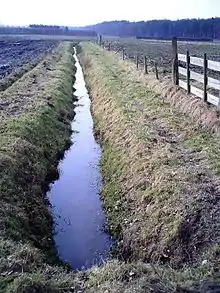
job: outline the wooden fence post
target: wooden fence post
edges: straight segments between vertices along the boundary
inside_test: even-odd
[[[125,60],[125,51],[126,50],[122,49],[122,59]]]
[[[136,59],[136,67],[138,70],[139,66],[139,56],[137,54]]]
[[[148,57],[144,56],[144,70],[145,74],[148,74],[147,62],[147,58]]]
[[[178,65],[178,52],[177,43],[177,39],[175,36],[172,40],[172,48],[173,58],[172,69],[173,81],[175,85],[178,85],[179,84],[179,80]]]
[[[207,65],[208,67],[207,55],[208,54],[204,53],[204,101],[207,102],[207,85],[208,81],[207,74]]]
[[[101,47],[102,43],[102,35],[99,35],[99,44]]]
[[[187,78],[187,92],[189,95],[191,91],[190,88],[190,57],[189,52],[187,49],[186,60]]]
[[[155,64],[155,71],[156,77],[159,81],[158,69],[156,61],[154,64]]]

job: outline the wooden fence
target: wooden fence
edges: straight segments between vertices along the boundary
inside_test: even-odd
[[[173,68],[172,70],[173,74],[173,78],[174,84],[178,85],[182,88],[186,90],[188,94],[192,93],[198,97],[203,99],[204,101],[214,105],[220,108],[220,80],[213,78],[208,76],[208,71],[210,70],[220,72],[220,62],[212,61],[207,59],[207,55],[205,52],[203,58],[193,57],[195,56],[191,56],[188,50],[186,54],[178,54],[177,49],[177,41],[175,38],[173,41]],[[203,72],[202,74],[196,72],[191,69],[192,66],[198,69]],[[217,93],[218,96],[214,95],[209,92],[210,89],[214,89]],[[195,83],[201,84],[200,88],[195,85]],[[180,62],[184,64],[184,66],[180,66]]]
[[[207,103],[214,105],[220,108],[220,77],[219,80],[212,77],[208,76],[208,72],[210,72],[210,70],[220,72],[220,62],[208,60],[205,52],[203,58],[199,58],[194,56],[190,56],[189,50],[184,54],[178,54],[178,47],[177,38],[173,38],[172,43],[173,60],[172,65],[172,70],[173,80],[174,84],[186,90],[189,95],[191,93],[202,99]],[[134,59],[137,69],[139,69],[141,64],[143,64],[144,73],[147,74],[149,73],[149,61],[147,56],[142,56],[143,60],[140,59],[141,57],[137,55]],[[153,62],[153,70],[157,79],[159,79],[158,66],[156,62]],[[106,46],[104,42],[103,43],[101,38],[98,43],[106,49],[110,51],[112,47],[110,43]],[[122,59],[125,60],[126,58],[126,53],[124,49],[122,49],[114,53],[121,53]],[[192,70],[192,66],[198,69],[202,74]],[[212,89],[212,93],[210,93],[210,89]],[[183,66],[180,66],[182,62]],[[202,86],[198,86],[199,83]]]
[[[141,65],[143,65],[143,69],[145,74],[148,74],[151,69],[152,69],[155,74],[156,79],[160,80],[159,79],[159,76],[158,65],[156,61],[150,60],[146,57],[148,56],[143,56],[135,55],[133,59],[135,62],[137,70],[138,69],[140,69]],[[98,42],[98,44],[109,51],[111,51],[112,48],[111,43],[108,43],[107,45],[103,42]],[[120,49],[114,53],[120,53],[122,57],[122,60],[126,60],[127,55],[125,49]],[[152,64],[153,62],[153,66]]]

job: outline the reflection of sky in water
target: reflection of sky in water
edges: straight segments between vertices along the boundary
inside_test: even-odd
[[[67,151],[64,160],[59,164],[60,176],[59,180],[55,182],[51,189],[49,196],[52,205],[55,218],[55,235],[54,237],[58,250],[61,259],[68,262],[74,269],[79,269],[83,267],[90,267],[95,264],[102,264],[104,260],[108,257],[108,253],[111,246],[111,238],[104,231],[105,217],[102,210],[99,194],[101,187],[101,175],[99,169],[99,161],[101,154],[100,146],[96,142],[93,135],[93,123],[90,111],[90,100],[87,92],[81,67],[77,61],[76,65],[77,67],[76,79],[77,81],[74,86],[76,90],[74,94],[79,97],[79,101],[74,104],[78,107],[75,109],[76,115],[72,124],[72,128],[74,132],[72,136],[73,144],[69,151]]]

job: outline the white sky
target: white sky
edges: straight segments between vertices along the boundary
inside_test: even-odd
[[[0,0],[0,24],[26,25],[36,23],[76,26],[80,25],[93,24],[106,20],[120,20],[124,19],[133,21],[155,19],[164,19],[197,18],[220,17],[220,0],[112,0],[108,1],[104,0]]]

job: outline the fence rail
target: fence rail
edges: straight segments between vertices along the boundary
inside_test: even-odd
[[[220,78],[219,80],[212,77],[208,76],[209,71],[211,70],[216,72],[220,72],[220,62],[216,61],[208,60],[205,52],[203,58],[199,58],[194,56],[190,56],[189,50],[186,54],[178,54],[178,48],[177,39],[173,37],[172,44],[173,59],[172,68],[173,82],[180,87],[187,91],[188,94],[192,93],[206,102],[220,108]],[[137,69],[140,69],[140,64],[143,65],[144,73],[147,75],[152,67],[157,79],[159,79],[158,67],[157,63],[150,60],[145,56],[141,56],[135,55],[133,59],[135,61]],[[108,50],[114,49],[110,43],[106,44],[99,38],[99,45]],[[120,48],[114,53],[120,53],[123,60],[127,59],[127,55],[124,48]],[[203,72],[201,73],[195,71],[198,66],[198,71]],[[185,62],[184,66],[180,65]],[[198,82],[201,86],[197,85]],[[210,88],[212,90],[210,93]]]
[[[213,78],[208,76],[208,70],[212,70],[215,71],[220,72],[220,62],[209,60],[207,60],[206,52],[204,55],[204,58],[199,58],[194,56],[190,56],[189,51],[185,54],[177,54],[177,47],[173,43],[174,53],[177,57],[175,61],[175,55],[174,58],[174,62],[173,66],[174,82],[184,89],[189,93],[193,94],[207,102],[220,108],[220,80]],[[203,70],[203,74],[196,72],[191,69],[191,65],[196,66]],[[210,88],[218,91],[218,96],[209,92]],[[201,84],[202,89],[195,84],[195,81]],[[185,63],[184,67],[179,64],[181,63]],[[174,68],[176,65],[176,69]]]

